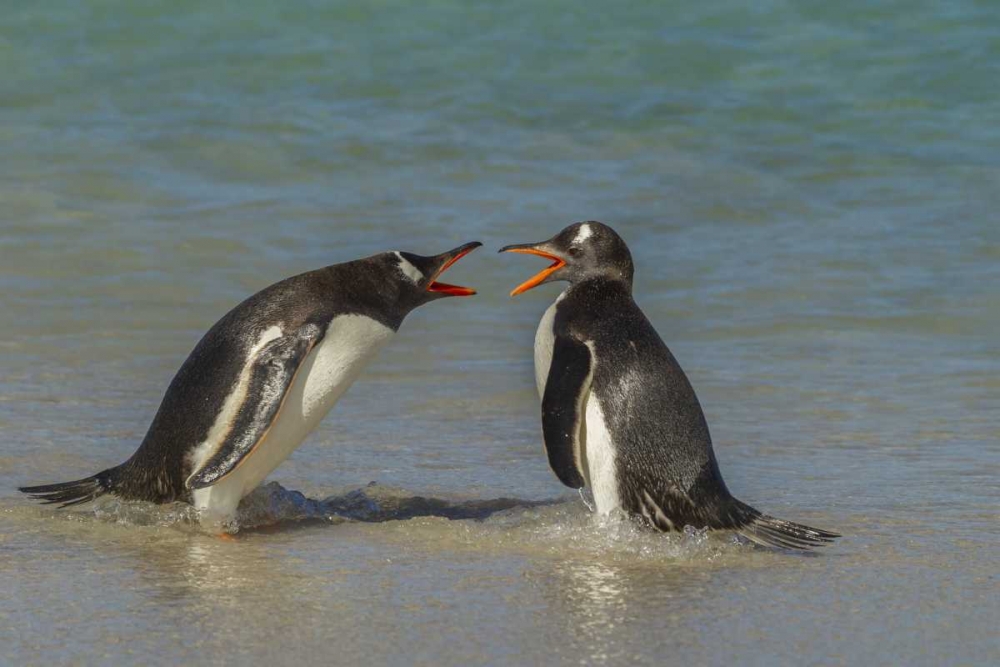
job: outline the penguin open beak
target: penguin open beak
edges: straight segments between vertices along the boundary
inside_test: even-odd
[[[560,257],[538,247],[546,244],[517,244],[505,246],[498,251],[501,252],[509,252],[536,255],[552,261],[552,264],[538,273],[528,280],[517,286],[510,294],[511,297],[516,296],[533,288],[541,284],[551,275],[566,265],[566,261]]]
[[[440,265],[434,272],[426,290],[430,292],[438,293],[449,296],[469,296],[477,294],[476,290],[468,287],[453,285],[437,281],[442,274],[462,258],[481,246],[481,242],[470,242],[436,257]]]

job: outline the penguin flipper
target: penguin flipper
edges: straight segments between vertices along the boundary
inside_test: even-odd
[[[287,394],[303,362],[323,336],[322,328],[314,324],[306,324],[291,334],[282,336],[265,345],[253,359],[244,399],[232,419],[228,433],[211,457],[187,479],[186,486],[194,491],[215,484],[234,471],[256,448],[264,439],[282,409]]]
[[[584,416],[585,402],[591,386],[593,361],[590,351],[586,344],[568,336],[555,336],[553,353],[542,402],[542,418],[543,436],[550,466],[562,483],[570,488],[579,489],[586,485],[581,466],[581,453],[580,432]]]

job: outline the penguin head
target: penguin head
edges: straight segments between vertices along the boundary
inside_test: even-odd
[[[424,256],[406,252],[395,252],[387,253],[388,259],[394,266],[405,300],[415,307],[441,298],[453,296],[470,296],[476,294],[476,289],[439,282],[438,278],[460,259],[482,245],[480,242],[471,242],[434,256]]]
[[[591,278],[600,278],[625,282],[631,288],[633,273],[633,265],[630,252],[626,244],[611,227],[596,221],[571,224],[549,240],[533,244],[518,244],[505,246],[499,252],[513,252],[537,255],[553,261],[551,265],[517,287],[510,294],[515,296],[542,284],[557,281],[569,281],[572,285]]]

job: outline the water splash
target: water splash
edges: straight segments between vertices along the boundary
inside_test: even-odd
[[[287,489],[275,481],[256,488],[241,501],[235,518],[223,524],[207,524],[199,511],[190,505],[179,503],[161,505],[106,497],[96,502],[87,510],[59,510],[58,515],[70,520],[85,520],[90,517],[102,522],[125,526],[170,527],[186,530],[216,533],[222,530],[230,533],[307,522],[343,523],[348,521],[372,523],[407,520],[422,517],[438,517],[450,520],[467,520],[482,521],[498,513],[517,508],[530,508],[555,504],[562,501],[537,501],[509,498],[478,500],[458,500],[417,495],[405,490],[371,483],[364,487],[318,499],[310,498],[298,491]],[[41,508],[36,511],[52,512]]]
[[[575,557],[606,559],[616,561],[713,560],[733,551],[748,548],[737,541],[732,535],[688,526],[680,533],[661,533],[621,511],[616,511],[606,515],[599,515],[588,512],[576,502],[562,504],[532,512],[522,512],[510,518],[520,524],[519,540],[530,542],[532,551],[538,550],[557,556],[571,554]],[[501,528],[492,520],[482,527],[483,532]]]
[[[146,502],[123,500],[115,498],[107,498],[97,502],[90,512],[59,512],[69,517],[84,517],[91,512],[93,517],[102,522],[126,526],[159,527],[173,527],[183,530],[195,532],[200,531],[200,519],[198,511],[190,505],[179,503],[157,505]]]
[[[332,524],[402,522],[394,530],[394,535],[411,543],[423,543],[443,548],[517,552],[552,557],[595,558],[608,563],[677,560],[712,561],[735,551],[754,549],[731,535],[687,526],[682,533],[661,534],[622,512],[597,516],[576,499],[532,500],[509,498],[466,500],[416,495],[406,490],[375,484],[316,499],[272,481],[257,488],[241,501],[236,518],[224,525],[206,525],[196,509],[184,504],[159,505],[108,498],[88,511],[59,513],[72,521],[92,519],[123,526],[161,527],[194,533],[249,532],[312,523]]]

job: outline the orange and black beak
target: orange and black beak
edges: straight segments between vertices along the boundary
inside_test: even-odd
[[[476,290],[468,287],[453,285],[437,281],[440,276],[458,261],[483,244],[479,242],[470,242],[452,250],[441,254],[434,258],[436,267],[433,271],[432,276],[426,288],[428,292],[436,293],[446,296],[469,296],[477,294]]]
[[[543,283],[553,274],[566,265],[566,260],[558,255],[553,253],[547,242],[536,244],[525,244],[509,245],[501,248],[499,252],[511,252],[536,255],[552,261],[552,264],[518,286],[509,295],[513,297],[527,291]]]

